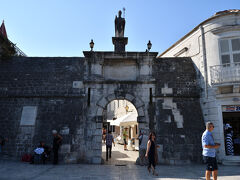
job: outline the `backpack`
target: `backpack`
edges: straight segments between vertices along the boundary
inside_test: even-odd
[[[32,158],[32,155],[30,154],[25,154],[23,155],[21,160],[24,162],[31,162]]]

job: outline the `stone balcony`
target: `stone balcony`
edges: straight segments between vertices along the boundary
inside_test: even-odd
[[[219,65],[212,66],[210,67],[211,79],[211,84],[215,86],[219,86],[235,84],[239,84],[240,82],[240,63],[233,63],[229,64]]]

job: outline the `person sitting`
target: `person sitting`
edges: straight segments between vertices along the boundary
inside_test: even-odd
[[[50,156],[50,148],[47,146],[45,144],[42,140],[39,144],[39,146],[35,149],[34,150],[34,154],[30,163],[33,164],[35,161],[35,163],[38,162],[38,163],[43,162],[41,163],[45,164],[47,158],[48,159]]]
[[[48,161],[50,158],[50,156],[51,150],[49,146],[45,145],[45,142],[41,141],[43,142],[40,142],[40,148],[41,146],[44,150],[43,154],[42,155],[42,159],[44,165],[47,159]]]

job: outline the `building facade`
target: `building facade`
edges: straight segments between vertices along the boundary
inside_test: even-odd
[[[191,31],[160,55],[160,57],[190,57],[194,63],[198,76],[199,85],[201,88],[201,105],[205,122],[210,121],[214,122],[215,128],[213,134],[216,142],[220,142],[221,146],[217,153],[218,153],[218,159],[226,164],[240,164],[240,80],[240,14],[240,10],[225,10],[217,13],[213,16],[201,23]]]
[[[201,161],[201,134],[205,128],[199,100],[200,96],[197,81],[197,75],[191,58],[176,57],[172,58],[157,58],[157,52],[129,52],[124,50],[129,38],[124,36],[125,19],[120,16],[115,20],[116,36],[112,38],[114,46],[114,51],[94,51],[91,43],[91,51],[84,51],[84,57],[67,58],[63,57],[14,57],[0,61],[0,134],[9,139],[3,151],[10,156],[19,157],[26,153],[31,153],[33,149],[40,141],[45,141],[49,146],[52,142],[51,130],[56,129],[63,137],[60,153],[62,160],[67,163],[101,163],[102,147],[102,133],[103,121],[106,114],[108,104],[115,100],[126,100],[132,103],[137,111],[138,130],[147,133],[155,130],[157,137],[157,142],[160,146],[159,157],[159,162],[167,164],[182,164]]]
[[[127,114],[127,112],[132,112],[136,111],[135,106],[134,108],[133,104],[126,100],[114,100],[108,104],[107,107],[107,120],[111,120],[114,119],[119,118]]]

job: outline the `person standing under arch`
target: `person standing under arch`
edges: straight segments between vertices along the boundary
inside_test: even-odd
[[[127,136],[128,132],[127,133],[128,128],[126,126],[123,131],[123,135],[124,145],[124,150],[128,150],[127,147],[127,140],[128,134]]]
[[[107,135],[106,136],[106,161],[108,161],[108,158],[111,158],[112,144],[113,143],[115,147],[115,145],[113,135],[112,135],[110,130],[109,130]]]

